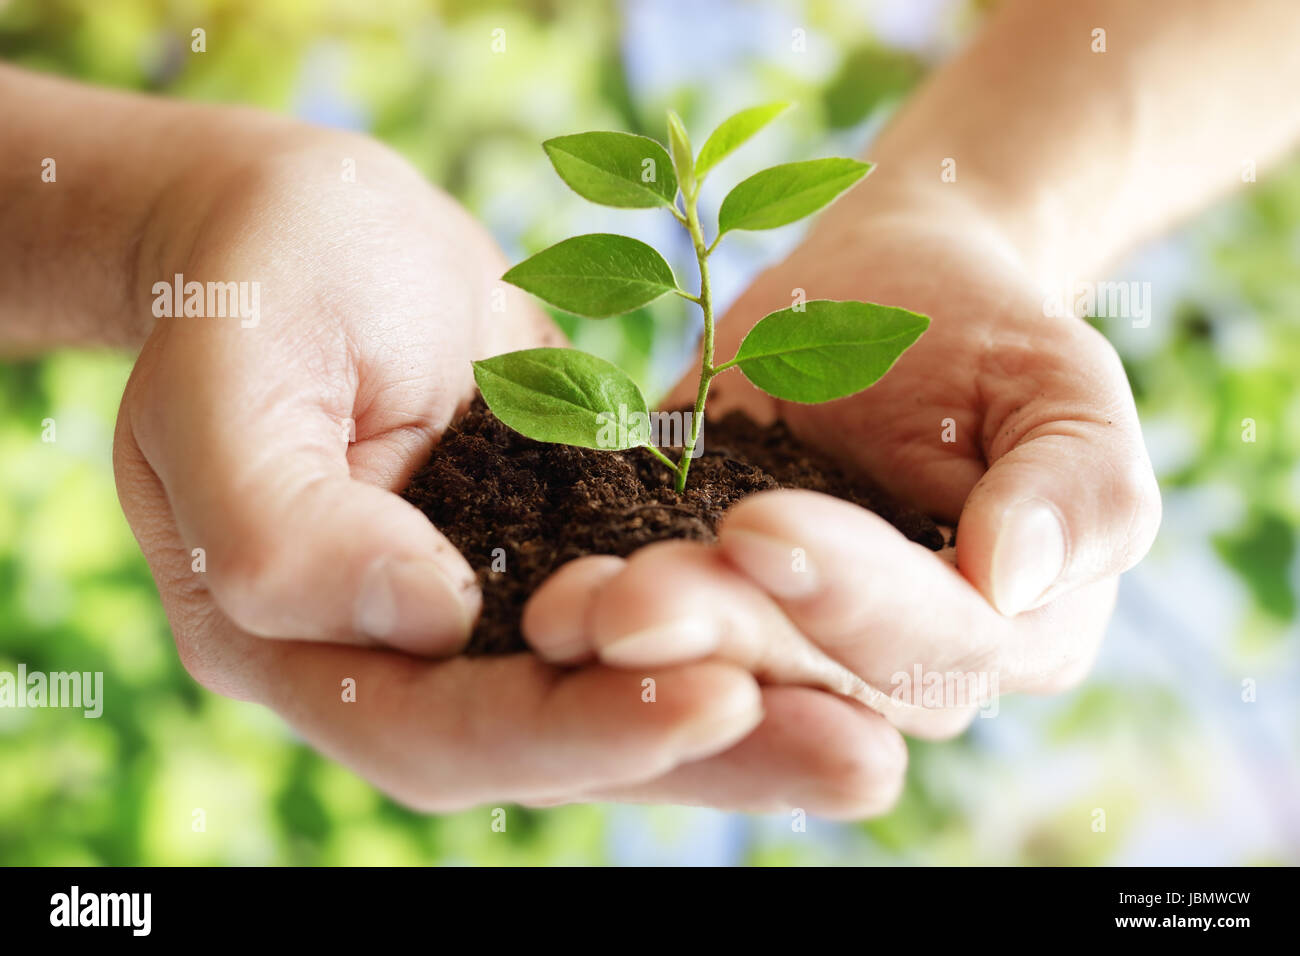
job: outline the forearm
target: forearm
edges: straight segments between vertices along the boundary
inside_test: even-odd
[[[879,168],[870,181],[834,213],[826,227],[838,230],[864,214],[916,206],[970,213],[998,230],[1037,282],[1089,275],[1136,242],[1149,237],[1241,181],[1245,162],[1263,169],[1300,138],[1300,112],[1294,99],[1300,86],[1300,5],[1291,0],[1182,0],[1156,3],[1131,0],[1009,0],[992,18],[970,48],[942,69],[906,104],[869,152]],[[1094,52],[1096,29],[1105,30],[1105,52]],[[935,226],[942,227],[945,213],[936,211]]]
[[[145,337],[154,319],[148,310],[138,308],[138,281],[150,226],[173,185],[202,163],[214,169],[223,147],[220,137],[225,111],[93,88],[0,65],[0,101],[4,102],[5,122],[0,127],[0,198],[0,348],[11,353],[69,344],[136,345]],[[240,111],[241,123],[251,115]]]
[[[168,282],[193,253],[214,243],[239,244],[249,236],[211,225],[244,206],[262,230],[275,234],[282,252],[265,258],[265,270],[308,268],[289,254],[301,242],[355,228],[355,241],[363,241],[379,210],[400,201],[402,214],[435,230],[447,251],[445,261],[427,263],[448,281],[462,283],[474,300],[485,300],[506,265],[493,239],[452,198],[430,186],[413,167],[390,149],[366,136],[312,126],[252,109],[200,105],[100,90],[0,66],[0,100],[5,104],[6,123],[0,130],[0,262],[0,353],[30,352],[61,345],[139,345],[157,322],[151,304],[154,283]],[[479,327],[480,349],[486,355],[557,334],[536,308],[515,304]],[[46,158],[54,160],[53,176],[41,178]]]
[[[286,155],[331,149],[336,170],[348,156],[373,170],[381,162],[387,176],[395,176],[401,161],[365,137],[312,127],[256,110],[194,104],[100,89],[0,65],[0,102],[4,102],[5,122],[0,127],[0,198],[0,351],[13,354],[57,346],[94,344],[137,346],[156,322],[148,301],[153,282],[172,279],[160,270],[193,243],[212,204],[238,190],[239,182]],[[419,177],[406,167],[399,172],[419,187]]]

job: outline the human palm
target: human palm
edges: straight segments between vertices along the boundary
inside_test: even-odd
[[[874,714],[822,692],[792,687],[762,690],[744,669],[711,661],[632,674],[597,664],[574,671],[550,666],[527,654],[495,659],[455,657],[467,636],[480,600],[470,567],[431,524],[396,494],[473,391],[471,359],[556,340],[554,329],[520,297],[496,298],[503,260],[485,234],[457,207],[383,149],[327,137],[322,143],[265,158],[234,180],[186,183],[183,194],[202,198],[161,215],[140,247],[141,308],[154,280],[258,282],[261,313],[255,326],[233,318],[161,317],[141,354],[123,399],[115,445],[119,497],[158,583],[182,660],[199,682],[226,695],[265,703],[285,717],[306,739],[413,807],[439,811],[497,800],[541,804],[600,798],[687,802],[756,810],[798,805],[823,814],[859,816],[885,808],[899,790],[906,753],[897,734]],[[358,182],[342,182],[337,172],[342,156],[358,157]],[[811,742],[791,732],[795,725],[824,728]],[[650,707],[645,696],[646,675],[659,687]]]
[[[963,727],[978,700],[949,700],[937,708],[898,694],[900,673],[983,673],[993,691],[1051,691],[1080,680],[1095,654],[1113,603],[1116,576],[1146,553],[1159,520],[1159,500],[1120,362],[1102,337],[1079,320],[1045,317],[1042,302],[1013,259],[999,254],[995,235],[896,222],[888,232],[816,233],[788,260],[761,275],[720,324],[718,355],[730,355],[753,321],[797,297],[877,301],[930,314],[932,326],[881,381],[858,395],[819,406],[772,400],[733,371],[715,383],[709,414],[740,406],[759,419],[784,418],[796,436],[867,472],[899,498],[958,527],[955,563],[909,542],[878,517],[848,503],[808,492],[779,490],[758,495],[731,509],[715,546],[675,543],[650,547],[620,565],[605,564],[607,578],[582,613],[586,645],[606,663],[633,667],[714,657],[746,665],[767,680],[825,687],[866,702],[908,732],[942,736]],[[558,576],[537,601],[559,601],[565,580]],[[551,635],[539,630],[528,635],[544,655]],[[690,393],[688,380],[668,401],[679,403]],[[669,593],[672,602],[646,600]]]

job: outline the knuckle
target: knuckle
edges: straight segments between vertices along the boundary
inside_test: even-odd
[[[1117,473],[1112,486],[1112,495],[1117,514],[1122,516],[1125,528],[1121,551],[1125,571],[1143,558],[1155,539],[1162,518],[1162,502],[1158,483],[1144,455]]]
[[[284,636],[283,581],[288,557],[278,544],[263,541],[249,544],[233,552],[209,556],[208,583],[217,603],[231,620],[244,630],[265,637]]]
[[[176,636],[176,645],[180,662],[188,674],[201,686],[208,690],[217,691],[221,680],[220,670],[210,653],[206,653],[199,642],[178,632]]]
[[[185,615],[185,620],[178,622],[173,614],[172,627],[177,654],[181,664],[194,681],[207,690],[225,696],[239,699],[246,696],[237,676],[211,638],[213,628],[210,616],[196,613]]]

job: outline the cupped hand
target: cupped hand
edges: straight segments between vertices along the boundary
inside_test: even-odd
[[[871,475],[897,497],[957,527],[955,562],[910,542],[876,515],[837,499],[793,489],[761,493],[735,506],[722,522],[717,545],[674,543],[652,546],[624,561],[601,557],[603,584],[594,590],[569,584],[584,572],[575,564],[546,584],[525,618],[525,633],[543,658],[573,662],[592,658],[631,668],[711,658],[738,663],[766,681],[820,686],[863,701],[909,733],[940,737],[963,729],[981,700],[923,698],[917,675],[981,675],[989,692],[1051,692],[1079,682],[1091,665],[1112,609],[1117,576],[1146,554],[1160,520],[1159,496],[1121,363],[1105,339],[1080,319],[1048,317],[1041,296],[995,232],[939,208],[898,212],[875,220],[829,219],[786,261],[762,274],[719,325],[718,361],[731,357],[746,330],[765,313],[790,306],[796,297],[876,301],[929,314],[932,326],[883,379],[863,393],[821,406],[777,402],[732,371],[715,381],[709,415],[739,406],[761,420],[783,417],[797,436]],[[669,406],[685,403],[694,389],[689,372]]]
[[[632,673],[595,664],[574,672],[529,656],[431,661],[461,650],[480,604],[473,572],[458,553],[398,492],[473,390],[471,359],[559,340],[553,328],[530,304],[497,282],[505,263],[487,236],[452,201],[431,189],[404,162],[366,140],[272,125],[255,129],[256,148],[222,148],[246,138],[211,134],[212,161],[169,186],[136,253],[138,309],[152,309],[156,282],[244,283],[248,302],[256,282],[257,315],[160,317],[130,379],[119,416],[114,461],[122,505],[156,578],[183,662],[198,681],[217,692],[270,705],[311,742],[411,806],[438,811],[494,801],[546,804],[585,799],[657,800],[759,810],[800,805],[812,813],[859,816],[885,807],[900,789],[906,751],[896,732],[867,708],[803,687],[760,689],[747,670],[722,662],[693,663]]]

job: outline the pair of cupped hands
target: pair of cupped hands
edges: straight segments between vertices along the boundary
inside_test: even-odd
[[[532,301],[499,282],[506,260],[471,217],[381,146],[328,140],[275,150],[233,174],[196,174],[155,214],[137,252],[141,311],[153,281],[259,281],[261,319],[253,329],[223,318],[158,319],[124,393],[114,455],[120,499],[156,579],[184,666],[206,688],[275,709],[309,742],[408,805],[436,812],[482,804],[629,800],[857,818],[886,810],[901,791],[908,756],[902,734],[931,738],[957,735],[975,715],[974,701],[939,707],[893,695],[895,674],[989,674],[999,692],[1054,692],[1078,682],[1090,667],[1113,605],[1117,576],[1146,553],[1159,520],[1159,500],[1121,364],[1103,337],[1076,319],[1044,317],[1041,298],[986,221],[936,194],[873,195],[870,179],[825,216],[789,259],[763,273],[720,321],[718,355],[729,355],[749,325],[793,297],[872,300],[930,314],[932,327],[875,387],[822,407],[776,403],[731,371],[716,382],[709,413],[741,406],[760,419],[784,418],[797,436],[862,467],[897,497],[958,528],[955,567],[857,506],[808,491],[778,490],[749,497],[726,515],[716,543],[663,542],[625,558],[592,555],[562,567],[530,600],[522,629],[535,653],[492,658],[460,656],[480,603],[473,568],[399,492],[474,392],[470,360],[562,340]],[[341,158],[356,160],[357,182],[341,181]],[[691,396],[690,374],[669,405]]]

